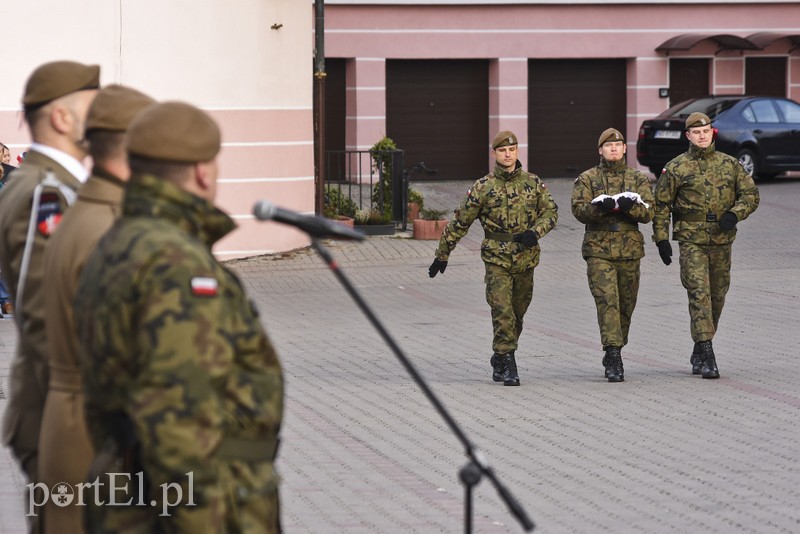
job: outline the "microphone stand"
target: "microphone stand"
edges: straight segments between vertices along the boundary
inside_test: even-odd
[[[469,460],[467,464],[460,469],[459,476],[465,487],[465,533],[472,534],[472,493],[474,486],[478,484],[483,476],[489,478],[499,495],[513,515],[518,519],[526,533],[534,530],[534,524],[525,511],[508,490],[498,479],[483,453],[472,444],[386,329],[335,261],[328,249],[324,247],[318,238],[312,236],[311,243],[312,248],[317,251],[350,296],[356,303],[397,357],[403,366],[438,412],[461,443]]]

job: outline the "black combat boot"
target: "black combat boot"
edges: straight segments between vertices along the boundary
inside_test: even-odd
[[[519,386],[520,382],[515,361],[515,353],[512,351],[501,356],[503,367],[503,381],[505,386]]]
[[[493,369],[492,379],[496,382],[500,382],[504,380],[503,376],[504,374],[505,366],[501,355],[494,353],[490,359],[490,363]]]
[[[606,376],[609,382],[620,382],[624,381],[624,372],[621,354],[621,347],[608,347],[606,353],[604,360],[606,363]]]
[[[702,361],[702,367],[701,371],[703,379],[715,379],[720,377],[716,362],[711,340],[699,342],[701,351]]]
[[[700,342],[695,342],[693,351],[690,358],[690,362],[692,365],[692,374],[697,375],[701,374],[703,365],[702,352],[700,348]]]

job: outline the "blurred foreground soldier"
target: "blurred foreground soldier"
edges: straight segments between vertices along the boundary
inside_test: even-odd
[[[39,467],[40,480],[50,488],[62,481],[72,486],[85,481],[93,453],[85,421],[80,364],[73,315],[73,306],[78,278],[85,262],[101,237],[120,214],[125,181],[130,177],[123,137],[134,115],[155,101],[135,90],[117,85],[111,85],[101,89],[89,109],[85,131],[94,167],[88,181],[79,188],[77,199],[63,218],[58,231],[48,242],[44,254],[45,325],[47,334],[50,378],[41,429]],[[45,532],[60,533],[84,533],[83,506],[59,506],[50,498],[45,506]],[[84,491],[84,501],[91,499],[90,491]]]
[[[601,134],[598,141],[599,165],[584,172],[575,180],[571,201],[573,215],[586,226],[581,253],[587,264],[587,273],[590,290],[595,300],[604,356],[605,375],[609,382],[624,382],[624,372],[621,350],[627,343],[630,324],[637,300],[640,277],[640,260],[644,255],[644,238],[638,227],[638,223],[650,223],[653,213],[653,192],[647,176],[627,166],[625,157],[626,147],[623,135],[617,129],[609,128]]]
[[[712,344],[730,283],[731,250],[736,234],[737,223],[745,219],[758,208],[759,194],[753,180],[735,158],[715,151],[711,121],[705,114],[695,112],[688,117],[685,124],[687,137],[690,142],[689,150],[667,164],[657,182],[655,194],[656,205],[653,222],[654,236],[662,261],[668,266],[671,262],[672,250],[669,240],[670,213],[673,221],[672,239],[679,242],[681,281],[688,294],[692,338],[695,343],[691,357],[692,373],[711,379],[720,377]]]
[[[210,247],[236,226],[230,218],[212,204],[216,195],[220,131],[212,119],[199,109],[184,103],[172,102],[152,105],[137,115],[128,130],[127,145],[131,174],[123,202],[123,213],[98,244],[81,273],[75,305],[88,424],[96,454],[88,480],[104,479],[106,473],[130,473],[127,493],[116,491],[116,502],[134,501],[132,506],[89,506],[88,519],[91,532],[115,532],[136,529],[141,532],[279,532],[278,479],[274,466],[283,406],[283,380],[279,361],[238,278],[215,259]],[[144,480],[144,502],[155,506],[134,506],[139,500],[138,480]]]
[[[3,423],[3,443],[11,447],[31,483],[38,481],[37,460],[40,425],[48,382],[47,345],[44,317],[43,253],[45,244],[58,225],[62,215],[75,196],[75,189],[89,176],[81,161],[86,155],[83,138],[85,117],[99,85],[99,66],[65,61],[43,64],[33,72],[27,81],[23,97],[24,115],[33,142],[27,155],[0,196],[0,261],[3,276],[15,298],[15,320],[19,334],[16,356],[10,372],[10,396]]]
[[[474,220],[478,218],[486,236],[481,245],[481,257],[485,265],[486,298],[491,310],[493,326],[493,354],[490,359],[494,381],[502,381],[507,386],[520,386],[515,357],[515,353],[523,326],[524,316],[532,299],[534,269],[539,263],[540,249],[538,241],[556,225],[558,216],[555,202],[538,176],[524,171],[518,160],[518,139],[511,131],[500,131],[492,141],[492,154],[496,162],[492,173],[476,181],[468,191],[463,204],[455,210],[454,217],[444,230],[429,271],[430,278],[445,271],[450,253],[467,233]]]

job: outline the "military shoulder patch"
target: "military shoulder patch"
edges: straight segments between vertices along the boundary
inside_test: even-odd
[[[218,283],[215,278],[207,277],[193,277],[190,282],[192,293],[197,296],[207,296],[209,297],[217,295]]]
[[[62,218],[62,211],[59,196],[55,193],[46,192],[41,194],[39,207],[37,214],[37,229],[41,235],[47,238],[56,230]]]

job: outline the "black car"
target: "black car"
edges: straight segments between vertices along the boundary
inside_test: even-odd
[[[685,101],[673,106],[654,119],[644,121],[640,128],[637,145],[637,160],[657,176],[667,162],[688,149],[688,141],[684,133],[685,119],[692,113],[698,111],[707,114],[713,123],[716,149],[737,158],[749,174],[757,178],[769,178],[789,170],[800,170],[800,103],[784,98],[734,95],[730,96],[711,96]]]

